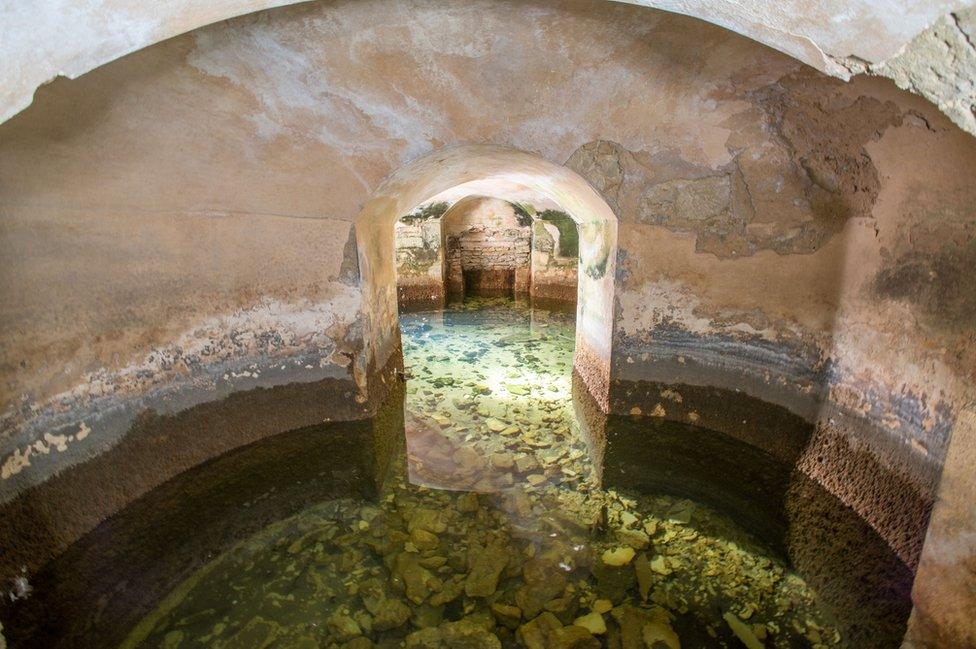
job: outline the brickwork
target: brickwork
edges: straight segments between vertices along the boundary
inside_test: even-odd
[[[484,197],[469,197],[458,202],[449,209],[436,210],[431,206],[422,207],[396,224],[396,248],[398,295],[401,310],[438,307],[447,299],[458,299],[466,295],[510,295],[575,303],[577,256],[574,247],[569,251],[556,226],[540,219],[531,224],[524,212],[520,216],[511,204],[503,200]]]

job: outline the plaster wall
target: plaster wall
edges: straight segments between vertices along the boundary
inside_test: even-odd
[[[528,187],[579,219],[584,254],[599,260],[602,240],[620,243],[599,273],[580,273],[580,283],[596,282],[610,301],[581,307],[581,340],[612,368],[614,407],[626,413],[633,407],[722,430],[722,411],[693,399],[696,387],[735,391],[787,410],[813,426],[815,443],[799,459],[801,469],[867,519],[909,566],[919,565],[915,616],[953,639],[973,631],[931,587],[964,603],[966,588],[952,569],[973,557],[972,485],[963,478],[951,482],[969,498],[937,495],[944,464],[973,444],[973,429],[960,414],[976,396],[976,297],[967,276],[976,261],[976,143],[932,105],[884,80],[860,77],[845,85],[743,37],[685,17],[605,2],[427,2],[360,0],[284,8],[215,25],[132,54],[74,81],[59,80],[40,89],[31,108],[0,126],[0,386],[4,407],[0,446],[0,500],[11,502],[30,487],[119,443],[141,412],[175,413],[246,390],[335,379],[365,411],[381,385],[370,379],[397,354],[394,220],[449,190],[513,200]],[[530,156],[506,148],[444,149],[473,142],[532,151]],[[921,541],[933,502],[935,522],[921,556]],[[134,486],[121,502],[153,487],[152,481]],[[656,388],[637,399],[635,384]]]
[[[882,2],[878,0],[788,0],[771,5],[761,0],[724,3],[713,0],[624,0],[629,3],[697,17],[770,46],[824,72],[845,79],[860,71],[895,78],[901,86],[930,99],[967,131],[974,133],[973,84],[965,78],[973,71],[972,2],[968,0],[911,1]],[[9,63],[0,79],[0,122],[28,106],[35,89],[61,75],[73,78],[117,58],[201,26],[263,9],[290,4],[296,0],[177,0],[160,5],[131,0],[87,0],[81,3],[62,0],[44,0],[26,5],[12,0],[0,3],[0,23],[8,27],[0,54]]]

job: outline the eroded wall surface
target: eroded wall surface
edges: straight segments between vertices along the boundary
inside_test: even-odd
[[[634,408],[739,434],[764,422],[735,423],[705,388],[762,400],[809,423],[813,441],[797,459],[799,470],[859,512],[908,565],[915,567],[944,462],[956,445],[972,444],[973,430],[960,424],[959,412],[976,394],[976,295],[968,278],[976,258],[976,144],[933,106],[883,80],[860,77],[846,85],[737,35],[684,17],[604,2],[466,3],[358,0],[284,8],[215,25],[143,50],[71,82],[60,80],[40,89],[32,107],[0,127],[0,253],[5,261],[0,291],[0,371],[3,407],[0,494],[8,501],[29,486],[118,443],[141,412],[175,412],[246,390],[335,379],[366,408],[371,395],[367,358],[388,359],[396,340],[368,355],[377,322],[393,322],[395,298],[381,302],[360,292],[353,220],[384,178],[412,159],[457,143],[490,143],[529,151],[578,171],[598,190],[619,218],[618,254],[592,273],[614,276],[613,406],[626,413]],[[949,617],[919,588],[915,605],[951,637],[963,637],[967,622]],[[943,575],[973,554],[945,555],[930,529],[928,542]],[[360,251],[393,260],[392,225],[384,239],[360,241]],[[976,523],[956,506],[938,528],[974,530]],[[127,488],[126,499],[152,486],[151,481]],[[205,428],[183,439],[210,439]]]
[[[434,308],[443,306],[445,302],[444,258],[442,240],[442,216],[449,206],[447,202],[437,202],[419,207],[396,222],[394,230],[396,263],[396,277],[399,309],[402,313],[405,309],[429,307]]]
[[[533,229],[531,260],[531,294],[537,303],[574,303],[577,298],[577,276],[579,264],[579,250],[578,231],[570,216],[556,210],[536,211]]]

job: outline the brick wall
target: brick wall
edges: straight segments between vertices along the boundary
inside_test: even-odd
[[[531,226],[519,218],[511,204],[502,200],[490,198],[472,198],[461,202],[445,216],[444,227],[446,246],[448,295],[452,297],[466,295],[527,295],[529,290],[532,234]]]
[[[458,202],[448,210],[446,204],[427,205],[417,209],[396,224],[396,254],[400,308],[404,310],[420,307],[440,307],[447,298],[457,299],[466,295],[511,295],[566,302],[576,301],[577,242],[562,242],[559,228],[550,221],[562,214],[547,210],[533,223],[506,201],[487,197],[469,197]]]

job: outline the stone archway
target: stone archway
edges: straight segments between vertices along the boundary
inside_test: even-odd
[[[569,169],[532,154],[509,148],[487,145],[463,145],[433,152],[402,167],[378,188],[357,217],[355,225],[361,275],[364,347],[357,364],[357,374],[367,390],[369,378],[389,366],[399,354],[399,346],[394,229],[396,220],[417,206],[444,192],[502,198],[527,190],[546,196],[574,219],[579,230],[579,266],[576,339],[574,369],[602,409],[608,410],[614,306],[614,279],[617,239],[617,219],[610,207],[582,177]]]

